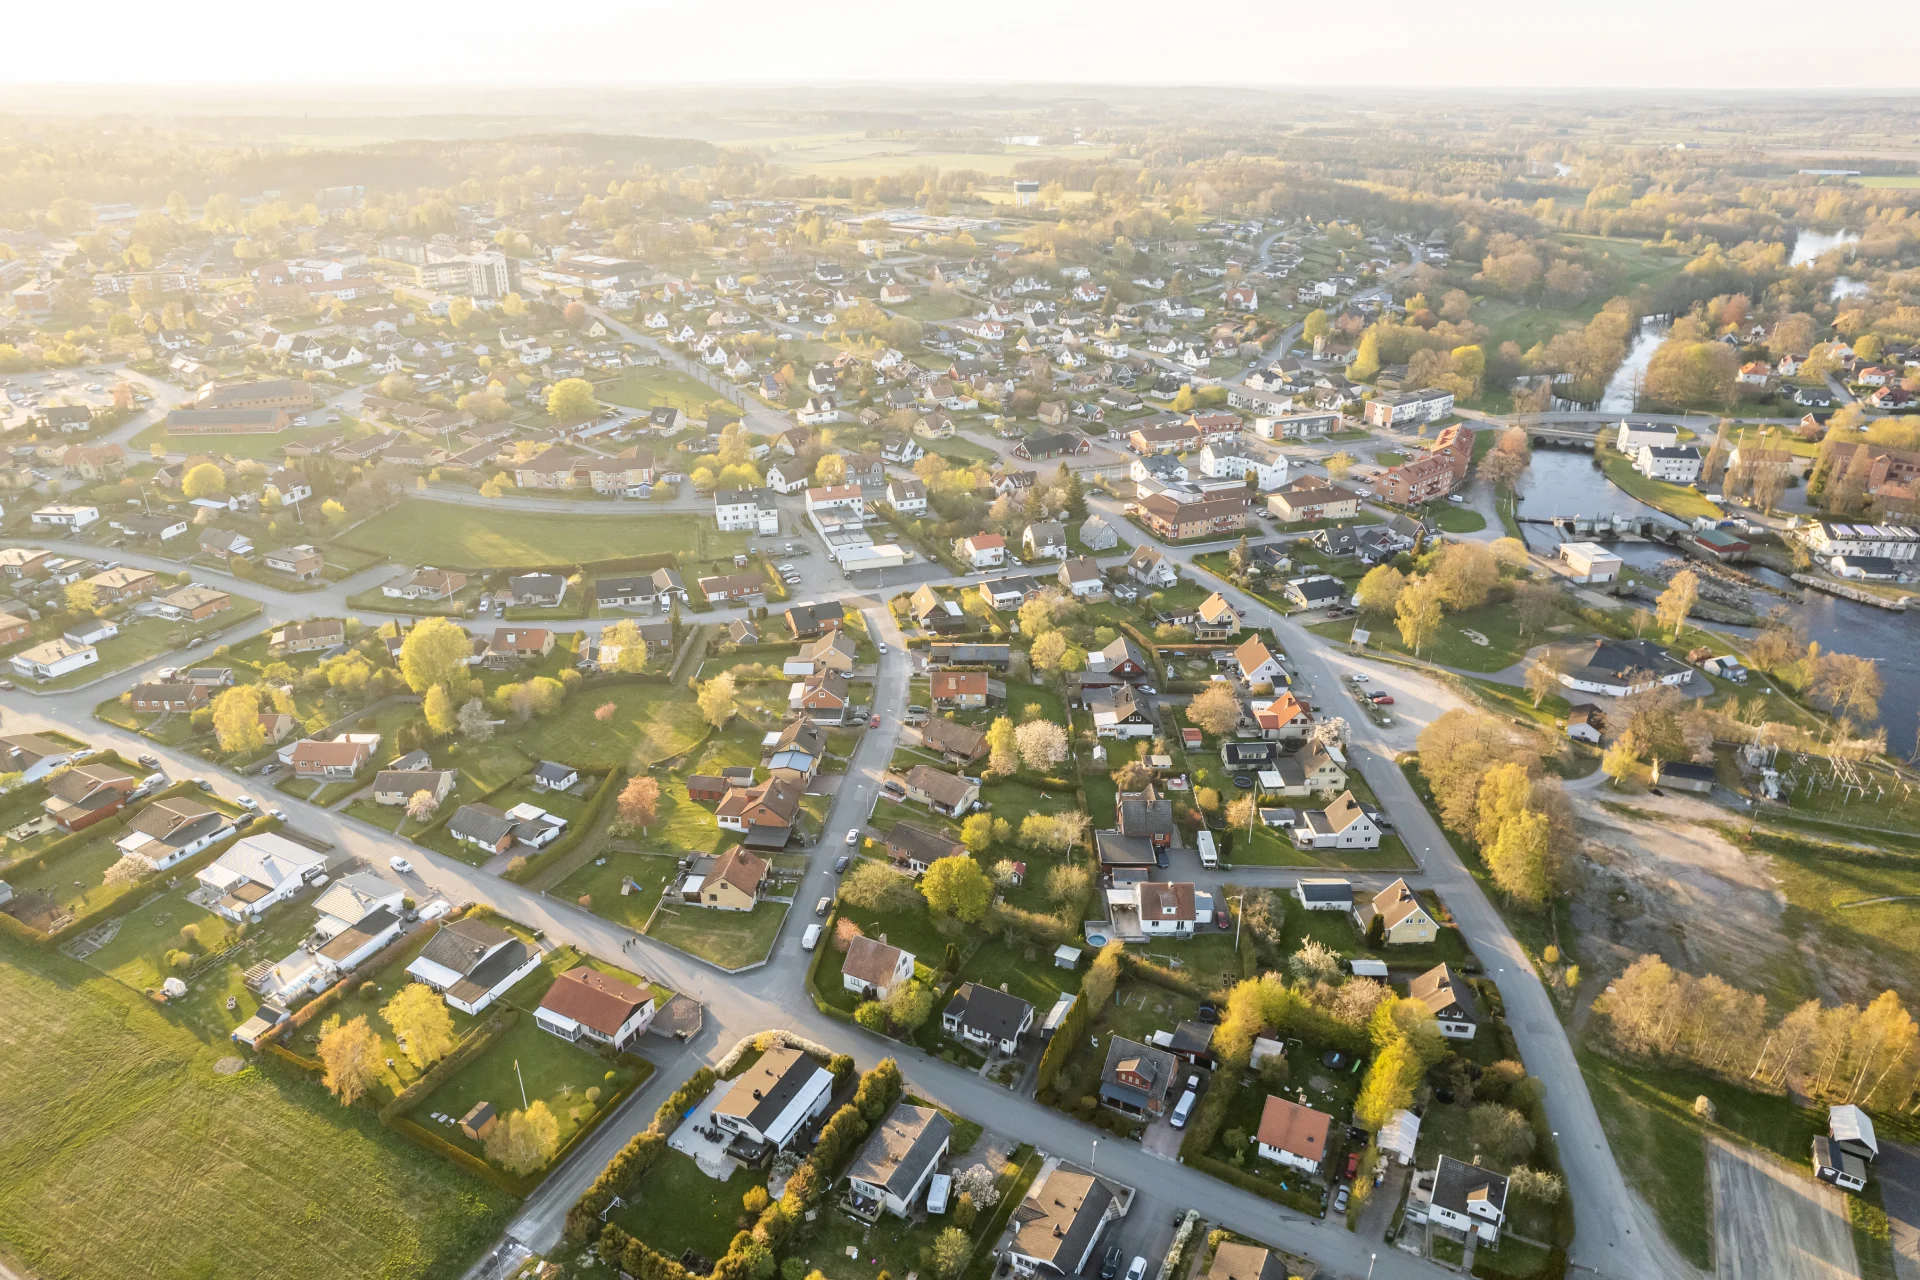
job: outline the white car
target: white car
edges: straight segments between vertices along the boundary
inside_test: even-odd
[[[240,806],[252,812],[258,812],[260,807],[258,802],[250,796],[244,795],[236,797],[235,802]]]
[[[410,861],[403,857],[397,855],[390,858],[389,864],[392,870],[403,875],[409,875],[414,873],[414,868]]]
[[[1369,498],[1374,496],[1373,491],[1368,488],[1356,488],[1354,491],[1358,497]]]
[[[1465,499],[1457,494],[1450,494],[1447,501],[1457,504],[1465,504]]]
[[[848,845],[856,845],[859,841],[860,836],[858,828],[850,828],[846,834],[845,843]]]
[[[277,807],[270,807],[267,811],[270,816],[283,822],[287,821],[287,816],[284,810]]]
[[[796,573],[796,567],[790,563],[778,565],[778,572],[784,575]]]
[[[884,655],[888,653],[889,651],[887,644],[883,642],[880,642],[877,647],[879,654]]]
[[[1137,1255],[1129,1266],[1124,1280],[1143,1280],[1147,1264],[1146,1257]]]

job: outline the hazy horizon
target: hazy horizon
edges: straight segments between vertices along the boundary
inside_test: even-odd
[[[1221,0],[1196,16],[1133,0],[1056,0],[1048,5],[980,0],[961,24],[943,12],[905,10],[876,0],[846,0],[824,12],[749,0],[721,10],[583,0],[542,9],[538,30],[528,30],[526,10],[481,0],[451,12],[443,5],[340,0],[322,18],[216,0],[195,9],[191,23],[155,22],[150,6],[104,0],[86,8],[26,8],[12,19],[16,47],[29,52],[32,74],[0,89],[5,100],[57,86],[84,89],[166,86],[200,92],[246,89],[283,92],[499,88],[572,90],[731,87],[1039,86],[1245,88],[1351,93],[1513,90],[1519,92],[1629,91],[1878,94],[1920,92],[1920,65],[1882,60],[1869,70],[1892,81],[1861,87],[1858,48],[1848,42],[1809,40],[1805,7],[1764,0],[1735,14],[1697,1],[1623,0],[1605,12],[1487,0],[1469,14],[1383,0],[1358,24],[1350,11]]]

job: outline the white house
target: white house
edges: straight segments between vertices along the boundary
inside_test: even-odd
[[[1406,1218],[1417,1223],[1430,1223],[1465,1234],[1476,1234],[1484,1244],[1497,1242],[1504,1221],[1508,1178],[1482,1166],[1467,1164],[1442,1154],[1434,1171],[1417,1174],[1406,1205]]]
[[[74,505],[53,505],[34,510],[30,520],[33,526],[45,528],[64,528],[74,530],[84,528],[100,519],[97,507]]]
[[[244,838],[195,875],[199,883],[220,896],[213,909],[230,920],[256,919],[270,907],[291,898],[326,867],[326,856],[277,834],[267,833]]]
[[[1212,896],[1188,882],[1133,881],[1106,890],[1110,914],[1117,932],[1124,936],[1133,932],[1150,937],[1191,937],[1196,930],[1212,923]]]
[[[1568,575],[1573,581],[1585,583],[1610,582],[1618,577],[1623,564],[1622,557],[1593,542],[1571,542],[1562,544],[1559,548],[1560,559],[1567,565]]]
[[[1032,1027],[1034,1010],[1027,1001],[1003,991],[969,981],[957,989],[942,1014],[942,1025],[946,1033],[975,1046],[1010,1055],[1018,1051],[1020,1039]]]
[[[1616,449],[1627,457],[1636,457],[1642,446],[1666,447],[1678,444],[1678,429],[1675,425],[1652,423],[1639,423],[1624,420],[1619,423],[1616,435]]]
[[[1341,912],[1351,911],[1353,905],[1353,884],[1346,879],[1326,878],[1296,880],[1293,895],[1305,909]]]
[[[1285,1098],[1270,1094],[1266,1099],[1258,1128],[1253,1138],[1262,1159],[1317,1175],[1326,1160],[1331,1122],[1331,1116]]]
[[[1347,791],[1325,808],[1303,810],[1291,834],[1296,846],[1303,848],[1345,848],[1372,849],[1380,847],[1381,830],[1354,798],[1351,791]]]
[[[442,994],[449,1006],[475,1017],[541,965],[540,952],[506,930],[473,918],[445,923],[405,971],[410,976]]]
[[[869,999],[885,1000],[894,988],[913,977],[915,957],[912,953],[865,936],[854,939],[846,954],[842,968],[844,989]]]
[[[983,533],[957,539],[955,543],[955,552],[962,561],[975,568],[995,567],[1005,564],[1007,551],[1005,539],[1000,535]]]
[[[716,490],[714,497],[716,521],[720,531],[743,531],[768,537],[779,533],[779,514],[771,493],[764,489]]]
[[[1023,1277],[1043,1276],[1048,1280],[1059,1280],[1080,1275],[1094,1258],[1107,1224],[1125,1215],[1132,1201],[1132,1189],[1109,1182],[1088,1170],[1062,1161],[1046,1163],[1013,1216],[1016,1232],[1006,1254],[1014,1272]]]
[[[1425,1004],[1433,1014],[1443,1037],[1468,1041],[1476,1035],[1478,1021],[1477,1004],[1470,988],[1447,964],[1443,963],[1409,981],[1408,998]]]
[[[623,982],[586,964],[559,974],[535,1012],[535,1022],[541,1029],[573,1043],[585,1039],[622,1051],[649,1028],[656,1012],[652,991]]]
[[[897,513],[904,516],[924,514],[928,508],[927,490],[923,482],[917,479],[891,479],[888,484],[886,492],[887,500]]]
[[[784,1046],[770,1050],[735,1079],[723,1097],[713,1106],[712,1117],[715,1125],[745,1140],[749,1145],[785,1149],[806,1122],[823,1112],[832,1101],[833,1075],[802,1050]]]
[[[855,517],[863,516],[865,512],[863,491],[860,484],[848,484],[808,488],[805,497],[805,509],[810,514],[818,512],[845,512]]]
[[[36,645],[12,655],[10,662],[15,672],[24,677],[42,680],[56,678],[67,673],[98,662],[98,652],[91,644],[74,644],[63,638]]]
[[[803,465],[797,462],[776,462],[768,468],[765,474],[765,483],[767,487],[780,494],[791,494],[807,486],[807,475]]]
[[[903,1218],[909,1217],[950,1148],[952,1124],[937,1108],[898,1103],[870,1137],[848,1170],[849,1194],[862,1217],[877,1217],[882,1210]]]
[[[1693,670],[1666,652],[1664,648],[1646,640],[1622,641],[1600,638],[1586,655],[1583,664],[1562,670],[1559,675],[1560,683],[1582,693],[1600,693],[1616,698],[1651,688],[1656,684],[1678,685],[1692,682]]]
[[[1649,478],[1680,484],[1690,484],[1700,475],[1703,461],[1698,449],[1691,445],[1665,446],[1642,445],[1637,454],[1635,469]]]

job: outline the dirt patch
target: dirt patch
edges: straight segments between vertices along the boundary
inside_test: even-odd
[[[223,1056],[213,1064],[213,1072],[218,1076],[233,1076],[245,1069],[246,1064],[244,1060],[237,1056]]]
[[[1623,967],[1639,954],[1654,952],[1672,958],[1685,955],[1688,969],[1732,976],[1791,953],[1793,945],[1782,925],[1785,902],[1761,860],[1750,857],[1694,818],[1725,816],[1705,805],[1687,804],[1682,811],[1649,811],[1644,815],[1605,804],[1601,795],[1574,793],[1590,883],[1575,907],[1574,920],[1581,933],[1615,951],[1616,967]]]
[[[1717,1280],[1856,1280],[1860,1275],[1843,1193],[1758,1152],[1709,1138],[1709,1162],[1713,1193],[1716,1270]]]

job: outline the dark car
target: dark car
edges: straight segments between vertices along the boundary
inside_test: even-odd
[[[835,874],[843,874],[847,869],[850,864],[851,858],[846,855],[842,855],[836,861],[834,868]]]
[[[1100,1280],[1113,1280],[1118,1274],[1123,1258],[1122,1249],[1116,1244],[1110,1244],[1102,1259],[1099,1270]]]

